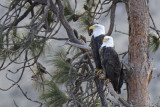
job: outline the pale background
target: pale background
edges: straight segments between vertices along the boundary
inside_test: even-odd
[[[18,86],[14,86],[11,90],[4,92],[5,91],[0,91],[0,107],[15,107],[15,105],[13,103],[13,98],[19,106],[20,107],[38,107],[38,104],[28,101],[22,94],[17,87]],[[150,84],[149,87],[150,98],[152,103],[152,105],[160,101],[160,77],[156,76],[159,74],[160,74],[160,56],[159,58],[160,53],[160,49],[155,53],[150,53],[150,58],[153,59],[154,65],[153,79],[152,79]],[[36,90],[35,89],[33,82],[31,80],[31,72],[29,71],[25,71],[23,78],[20,83],[21,87],[26,91],[28,96],[32,99],[37,101],[40,94],[40,92]],[[120,3],[119,3],[116,10],[116,20],[115,25],[116,23],[116,29],[123,32],[128,33],[128,24],[127,17],[124,4]],[[119,53],[121,53],[127,50],[128,46],[128,36],[115,32],[114,31],[112,36],[113,36],[115,43],[116,51]],[[150,7],[150,11],[158,29],[160,30],[160,12],[159,14],[160,6],[160,0],[150,0],[149,7]],[[7,87],[12,84],[6,80],[5,75],[7,71],[7,68],[6,70],[2,71],[0,71],[0,87],[3,88],[7,88]],[[48,56],[50,54],[54,54],[54,53],[59,47],[57,46],[61,46],[65,43],[59,42],[62,44],[60,44],[54,40],[51,40],[50,43],[51,44],[51,48],[50,52],[47,52]],[[98,22],[103,25],[106,26],[106,31],[108,30],[109,18],[103,17],[105,18],[101,18]],[[91,39],[85,31],[84,33],[80,26],[77,27],[75,23],[71,22],[71,23],[74,27],[78,29],[78,32],[80,32],[89,40]],[[51,72],[52,68],[52,66],[45,63],[45,57],[43,58],[41,58],[40,62],[44,64],[44,65],[47,69],[47,71]],[[0,16],[3,15],[6,10],[4,7],[3,9],[0,5]],[[7,0],[0,0],[0,2],[1,4],[6,5],[8,4]],[[16,69],[18,66],[13,65],[15,66],[10,66],[8,69],[16,70]],[[61,32],[57,36],[63,35],[61,36],[66,36],[66,32],[65,34],[63,29]],[[13,76],[9,75],[11,77],[16,80],[16,79],[19,75],[18,76],[16,75]],[[79,0],[80,5],[82,2],[83,1]],[[25,23],[27,23],[28,19],[27,20],[26,18]],[[63,89],[65,89],[61,86],[59,86]],[[79,8],[83,8],[81,7],[79,6]],[[23,24],[24,22],[20,23]]]

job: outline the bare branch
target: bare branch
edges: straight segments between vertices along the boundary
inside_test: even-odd
[[[23,91],[24,90],[20,87],[21,86],[16,83],[18,82],[15,82],[15,81],[11,79],[6,75],[6,78],[10,81],[17,85],[20,90],[26,99],[27,99],[32,102],[40,104],[40,106],[38,107],[42,107],[43,103],[39,102],[40,101],[33,100],[27,96],[27,93]],[[15,102],[15,101],[14,100],[14,102]],[[15,104],[16,106],[16,103]]]
[[[47,4],[47,0],[32,0],[32,1],[42,4],[46,5]]]
[[[113,2],[111,6],[111,10],[110,21],[110,25],[107,35],[111,36],[110,35],[112,34],[114,26],[115,20],[115,14],[116,6],[116,2]]]
[[[0,3],[0,6],[4,7],[2,8],[7,8],[8,10],[8,7],[3,5]]]
[[[62,38],[52,37],[48,37],[36,35],[36,36],[33,37],[37,38],[41,38],[48,39],[61,40],[68,40],[68,38]]]
[[[81,44],[81,43],[76,37],[71,27],[68,22],[64,16],[64,8],[60,0],[56,0],[57,4],[58,4],[59,10],[58,15],[60,20],[62,24],[66,30],[66,31],[71,42],[72,42],[76,43]]]
[[[29,101],[34,102],[40,104],[40,106],[38,107],[42,107],[43,103],[39,102],[40,101],[33,100],[27,96],[27,95],[20,86],[20,85],[17,84],[18,87],[22,93]]]
[[[123,32],[116,29],[116,26],[115,28],[115,32],[116,32],[126,35],[130,35],[128,34]]]
[[[14,105],[17,107],[19,107],[16,103],[14,99],[13,98]]]
[[[88,51],[91,51],[91,48],[85,45],[75,43],[68,41],[65,43],[73,46],[74,46],[78,48],[84,49]]]
[[[15,26],[26,17],[29,13],[30,11],[31,13],[31,11],[37,4],[38,3],[33,3],[24,13],[21,17],[18,18],[20,19],[18,19],[14,22],[13,23],[11,26]]]
[[[155,29],[157,29],[154,21],[150,12],[149,11],[149,15],[152,22],[155,30],[159,37],[160,37],[158,30]]]
[[[119,96],[121,95],[119,95],[115,92],[111,83],[112,82],[108,82],[107,84],[106,82],[106,87],[107,87],[110,93],[116,100],[121,102],[125,107],[133,107],[133,106],[129,104],[121,97]]]

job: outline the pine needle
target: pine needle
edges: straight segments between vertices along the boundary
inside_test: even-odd
[[[80,18],[79,22],[81,26],[78,27],[83,27],[84,29],[82,30],[88,30],[89,26],[93,23],[92,19],[91,14],[92,13],[88,12],[86,13],[82,16]]]
[[[65,102],[66,104],[67,98],[67,97],[64,92],[61,91],[56,84],[52,81],[51,81],[47,84],[47,88],[45,92],[40,97],[40,99],[45,100],[46,100],[46,104],[44,105],[48,106],[59,107],[63,105]]]
[[[65,1],[64,7],[65,5],[64,10],[64,14],[65,16],[72,15],[74,11],[73,10],[69,1],[70,0],[65,0],[64,3]]]
[[[48,26],[50,26],[53,21],[53,15],[54,15],[52,11],[48,11],[47,18]]]
[[[153,50],[151,51],[155,53],[159,48],[160,42],[160,40],[158,36],[154,33],[150,33],[149,36],[149,49]]]
[[[68,83],[68,78],[69,80],[68,76],[68,72],[70,68],[71,64],[70,63],[66,61],[67,57],[67,55],[65,51],[63,50],[65,49],[60,49],[54,56],[50,56],[49,60],[47,62],[51,63],[52,64],[53,64],[56,69],[56,70],[53,71],[53,80],[55,80],[55,82],[63,84],[64,83]],[[74,69],[73,69],[71,73],[71,78],[74,79],[76,78],[76,74],[77,74]]]

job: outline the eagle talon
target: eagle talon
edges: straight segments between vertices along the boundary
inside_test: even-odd
[[[103,82],[106,84],[111,81],[110,80],[109,78],[108,78]]]
[[[109,93],[109,89],[107,87],[106,91],[107,95]]]
[[[96,72],[97,76],[101,74],[102,73],[102,69],[97,69]]]

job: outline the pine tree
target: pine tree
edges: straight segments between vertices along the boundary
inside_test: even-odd
[[[27,96],[27,93],[24,93],[22,89],[20,89],[23,95],[29,100],[35,103],[49,107],[60,107],[64,106],[73,107],[99,107],[103,106],[110,107],[121,106],[123,105],[129,107],[133,106],[138,107],[143,105],[148,106],[150,102],[149,98],[148,87],[152,74],[152,67],[148,55],[148,49],[155,53],[159,48],[160,41],[159,37],[159,33],[153,21],[154,27],[151,27],[157,34],[149,33],[149,16],[148,3],[144,0],[83,0],[82,4],[80,5],[78,0],[70,1],[72,0],[10,0],[8,7],[1,5],[4,8],[8,9],[0,19],[0,71],[7,71],[6,74],[6,79],[14,84],[6,89],[0,88],[0,90],[7,91],[17,84],[19,88],[19,82],[23,79],[23,75],[28,71],[33,72],[31,79],[35,82],[34,86],[41,91],[40,99],[42,102],[33,100]],[[100,82],[103,75],[97,76],[95,72],[95,66],[90,46],[90,39],[88,42],[88,36],[91,36],[92,32],[88,30],[89,26],[98,22],[95,22],[102,18],[106,21],[105,17],[110,17],[110,22],[108,32],[107,34],[112,34],[116,18],[115,14],[116,7],[119,2],[125,4],[128,17],[129,27],[129,43],[128,50],[124,55],[128,54],[128,62],[122,61],[127,87],[126,93],[128,93],[128,98],[124,100],[122,96],[117,94],[109,83],[104,85],[104,88],[100,88]],[[17,80],[11,79],[7,74],[17,75],[21,74]],[[59,50],[55,50],[56,43],[65,45],[63,49],[60,45]],[[11,65],[18,67],[16,70],[8,68]],[[50,72],[45,64],[52,66],[52,70]],[[78,6],[81,6],[81,11],[77,10]],[[74,29],[72,24],[78,25]],[[86,35],[82,35],[81,32],[85,32]],[[49,47],[50,43],[54,47]],[[115,98],[113,100],[110,95],[111,95]],[[14,104],[18,106],[15,101]],[[63,35],[59,32],[62,31]],[[23,25],[20,23],[26,23]],[[61,88],[62,85],[64,89]]]

